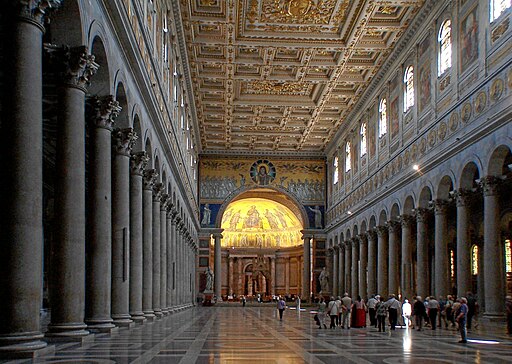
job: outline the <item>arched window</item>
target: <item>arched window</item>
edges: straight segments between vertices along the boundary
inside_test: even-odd
[[[511,6],[512,0],[491,0],[490,3],[490,12],[491,22],[498,18],[505,10]]]
[[[338,156],[335,156],[333,163],[333,170],[334,168],[333,175],[333,183],[335,186],[338,182],[339,171],[338,164],[339,166]]]
[[[471,249],[471,274],[474,275],[478,275],[478,268],[479,270],[478,263],[478,256],[479,252],[478,247],[477,245],[473,245]]]
[[[346,143],[345,154],[345,172],[349,172],[351,168],[351,143],[349,142]]]
[[[361,126],[360,130],[361,144],[360,151],[360,155],[361,157],[367,154],[367,128],[366,123],[363,123]]]
[[[441,75],[447,70],[451,67],[452,60],[451,33],[451,20],[447,19],[449,20],[445,20],[441,26],[438,37],[439,46],[438,67],[438,75]]]
[[[512,248],[511,244],[512,244],[511,240],[507,239],[505,241],[505,252],[506,272],[508,273],[512,273]]]
[[[412,65],[410,65],[406,70],[404,76],[404,112],[407,112],[413,105],[414,107],[414,70]]]
[[[383,136],[387,133],[387,102],[385,98],[383,98],[380,103],[379,108],[379,138]]]

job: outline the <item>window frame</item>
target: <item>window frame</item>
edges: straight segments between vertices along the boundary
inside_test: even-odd
[[[452,44],[453,46],[452,37],[452,24],[451,19],[445,19],[441,24],[438,34],[438,60],[438,76],[441,76],[451,69],[453,62],[453,53]],[[443,32],[446,28],[445,27],[448,22],[448,34],[445,38]],[[446,45],[442,42],[446,40],[450,44]],[[444,63],[449,63],[444,69],[443,67]],[[448,55],[442,53],[445,51],[448,52]],[[445,58],[450,60],[448,62],[445,61]]]
[[[379,139],[383,137],[387,134],[387,123],[388,119],[387,106],[387,100],[384,96],[379,103],[379,121],[378,125],[379,129]],[[383,120],[382,116],[384,110],[384,120]]]
[[[403,83],[404,89],[403,98],[404,96],[403,104],[404,108],[403,109],[404,113],[406,113],[414,107],[415,103],[415,96],[414,73],[414,66],[411,64],[406,67],[404,74]]]

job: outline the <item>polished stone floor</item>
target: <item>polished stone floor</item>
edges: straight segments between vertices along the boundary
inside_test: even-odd
[[[474,363],[512,363],[512,338],[506,336],[503,325],[486,325],[481,321],[478,328],[469,333],[470,343],[460,345],[457,331],[443,329],[434,331],[427,329],[421,332],[413,330],[398,329],[392,332],[380,333],[374,328],[322,330],[317,328],[308,309],[304,311],[285,310],[283,322],[279,321],[275,308],[268,306],[197,307],[168,316],[154,323],[138,326],[129,330],[123,329],[115,336],[96,335],[95,341],[84,344],[58,344],[54,355],[34,360],[35,363],[281,363]],[[26,360],[15,363],[32,362]]]

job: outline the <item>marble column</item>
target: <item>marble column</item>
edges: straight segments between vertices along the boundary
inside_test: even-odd
[[[237,295],[242,295],[246,294],[244,292],[243,278],[244,274],[242,264],[242,260],[239,256],[237,259],[238,281],[238,283],[237,290],[238,288]]]
[[[291,275],[290,268],[290,258],[285,258],[285,294],[289,294],[290,292],[290,273]]]
[[[457,295],[460,297],[466,295],[466,292],[471,291],[471,281],[472,277],[471,272],[471,245],[469,237],[469,212],[468,210],[471,191],[464,189],[455,190],[455,195],[457,210],[457,245],[456,249],[457,263]]]
[[[2,167],[1,188],[2,193],[1,204],[2,216],[0,220],[2,235],[2,253],[0,257],[0,310],[3,314],[0,323],[0,357],[31,357],[35,351],[46,348],[47,344],[42,338],[40,323],[40,311],[42,300],[43,266],[43,173],[42,152],[43,148],[42,121],[42,40],[44,29],[44,18],[46,10],[60,1],[18,1],[9,5],[3,4],[2,9],[9,24],[3,24],[10,33],[4,47],[5,68],[2,77],[5,82],[1,96],[2,113],[6,118],[2,124],[2,138],[0,155]]]
[[[504,303],[503,299],[504,291],[503,282],[504,269],[503,246],[500,241],[500,225],[499,184],[499,178],[492,176],[488,176],[481,179],[481,185],[483,189],[484,201],[484,238],[483,253],[484,265],[483,269],[484,277],[485,316],[490,317],[502,317],[504,312]]]
[[[232,296],[233,294],[233,263],[234,265],[233,259],[232,257],[228,257],[228,294]]]
[[[355,292],[352,291],[352,267],[352,245],[350,240],[347,241],[345,241],[345,262],[344,266],[345,274],[344,273],[345,279],[345,288],[351,297]]]
[[[178,213],[175,207],[171,207],[171,218],[172,218],[171,222],[172,226],[171,234],[171,240],[172,262],[172,280],[171,284],[172,288],[172,295],[171,304],[174,310],[178,307],[177,286],[177,271],[178,249],[177,223],[178,221]]]
[[[172,292],[173,286],[173,253],[173,228],[174,230],[173,219],[172,211],[173,205],[170,197],[168,201],[166,213],[166,222],[167,226],[166,231],[167,235],[166,240],[166,283],[167,281],[166,289],[166,301],[167,305],[166,310],[171,313],[173,306],[173,296]]]
[[[302,292],[301,296],[305,302],[309,302],[311,298],[311,258],[310,254],[311,240],[311,236],[304,236],[303,257],[303,273],[302,288]]]
[[[359,267],[359,294],[362,298],[366,300],[370,295],[368,294],[367,283],[367,260],[368,252],[367,239],[366,234],[361,234],[358,236],[359,242],[359,262],[360,260]]]
[[[145,151],[132,154],[130,163],[130,253],[129,290],[130,297],[129,300],[129,312],[134,323],[143,323],[146,321],[142,307],[143,271],[143,172],[149,160]]]
[[[51,248],[50,297],[52,303],[51,320],[46,336],[51,337],[64,337],[68,339],[78,339],[89,334],[84,323],[85,299],[85,117],[85,95],[90,76],[96,72],[98,66],[94,61],[94,57],[88,53],[87,47],[83,46],[75,48],[64,47],[49,49],[50,54],[58,59],[61,82],[58,91],[58,114],[56,163],[55,200],[55,237]]]
[[[400,269],[399,256],[399,241],[398,232],[401,225],[396,221],[387,221],[388,233],[388,269],[389,273],[388,278],[388,290],[389,294],[395,294],[398,298],[399,281]]]
[[[335,297],[336,296],[343,294],[339,291],[339,263],[338,248],[336,247],[332,250],[331,254],[333,255],[333,264],[332,285],[332,293]]]
[[[383,226],[378,226],[376,227],[378,239],[377,250],[378,248],[377,267],[377,293],[384,297],[387,297],[389,292],[388,288],[388,234],[387,227]]]
[[[271,259],[271,295],[276,295],[276,284],[277,286],[276,277],[276,259],[277,258],[273,257]]]
[[[352,278],[351,279],[351,290],[353,298],[356,298],[360,294],[359,291],[359,246],[357,237],[351,240],[352,248],[352,253],[351,274]]]
[[[130,244],[129,239],[130,211],[130,192],[129,188],[130,176],[130,153],[137,137],[132,128],[114,130],[113,136],[112,182],[112,279],[112,317],[116,326],[123,327],[130,327],[133,323],[129,311],[129,259],[130,253],[129,248]]]
[[[161,221],[160,224],[160,268],[160,301],[162,313],[166,315],[170,314],[167,306],[167,242],[167,207],[168,195],[162,193],[160,209],[161,207],[160,216]]]
[[[343,296],[348,290],[346,285],[345,282],[346,271],[345,266],[345,252],[344,245],[340,243],[337,247],[338,257],[338,270],[337,274],[338,278],[338,291],[340,296]]]
[[[152,269],[153,261],[153,188],[158,175],[154,169],[144,170],[143,187],[143,291],[142,302],[144,317],[149,321],[153,321],[155,318],[153,307],[153,267]]]
[[[178,225],[178,257],[179,255],[178,264],[178,296],[179,306],[183,306],[184,302],[183,298],[184,290],[184,269],[183,265],[184,261],[184,241],[183,237],[184,231],[184,223],[181,219]]]
[[[214,237],[215,241],[214,250],[214,291],[218,301],[222,301],[222,290],[221,264],[222,260],[221,253],[221,244],[222,234],[215,234]]]
[[[413,218],[409,215],[405,214],[401,216],[402,238],[402,243],[401,266],[402,271],[401,277],[401,281],[402,299],[408,298],[411,303],[414,294],[413,290],[412,253],[412,230]]]
[[[108,332],[114,327],[111,315],[111,265],[112,227],[111,223],[112,215],[111,144],[113,124],[121,109],[118,102],[114,100],[113,95],[102,98],[94,98],[90,101],[91,115],[90,122],[89,177],[89,193],[88,200],[87,235],[86,250],[87,254],[86,265],[86,287],[85,322],[90,330]]]
[[[430,279],[428,259],[428,248],[427,225],[429,210],[424,208],[417,208],[416,211],[417,237],[417,270],[416,275],[417,287],[416,294],[421,296],[424,298],[430,294],[429,285]]]
[[[153,186],[153,203],[152,207],[153,211],[153,222],[152,226],[153,242],[152,267],[152,300],[154,313],[157,318],[161,318],[163,315],[161,308],[160,297],[160,281],[161,261],[160,252],[161,254],[160,237],[161,233],[160,228],[161,221],[160,214],[161,197],[163,192],[163,184],[159,182]]]
[[[448,223],[447,219],[448,201],[440,199],[434,200],[435,228],[435,262],[434,260],[435,268],[434,291],[436,297],[445,296],[450,292],[449,283],[449,260],[447,243],[448,235]]]
[[[368,297],[377,293],[377,237],[375,231],[368,231],[366,235],[367,235],[368,249],[367,275],[368,289]]]

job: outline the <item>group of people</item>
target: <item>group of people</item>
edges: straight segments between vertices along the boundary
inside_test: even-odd
[[[323,297],[319,297],[318,313],[314,316],[319,329],[327,329],[327,323],[332,330],[338,327],[350,329],[352,327],[366,327],[366,314],[368,313],[371,326],[377,328],[379,332],[386,332],[387,320],[391,331],[398,327],[399,317],[403,317],[403,324],[406,328],[410,327],[422,331],[424,324],[433,330],[444,325],[447,330],[450,326],[459,330],[461,335],[461,343],[467,343],[467,329],[471,329],[472,324],[478,325],[474,321],[478,312],[478,304],[474,296],[469,291],[466,297],[460,297],[455,299],[451,296],[436,298],[432,296],[424,300],[419,296],[414,297],[412,305],[406,297],[402,303],[392,294],[386,299],[378,295],[372,295],[366,304],[359,295],[354,302],[347,292],[343,297],[332,297],[326,302]],[[507,302],[507,327],[509,334],[512,333],[512,297]]]

